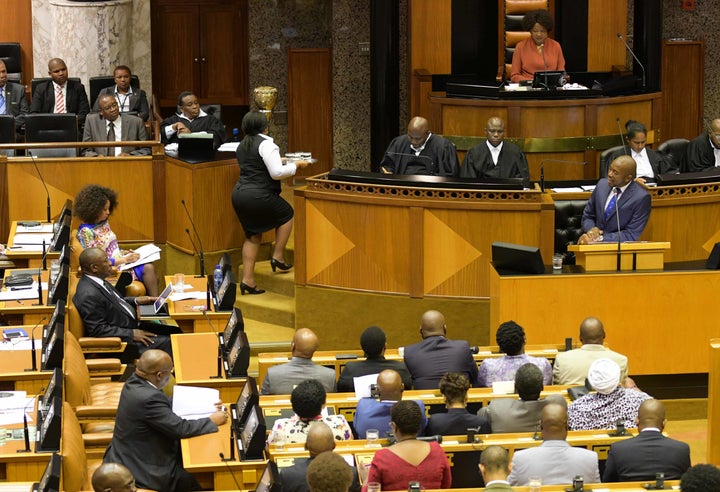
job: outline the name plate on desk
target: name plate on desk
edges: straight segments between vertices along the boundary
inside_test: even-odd
[[[664,267],[664,259],[665,251],[670,249],[670,242],[626,242],[620,244],[620,271],[662,271]],[[617,267],[618,243],[605,242],[583,245],[568,245],[568,251],[573,251],[576,256],[576,264],[584,268],[585,272],[616,271]]]

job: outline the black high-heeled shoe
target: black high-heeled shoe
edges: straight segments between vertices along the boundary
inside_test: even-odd
[[[293,266],[292,264],[288,264],[280,261],[274,258],[271,258],[270,262],[272,270],[274,273],[276,270],[276,268],[281,270],[282,271],[286,271],[292,268]]]
[[[262,289],[258,289],[257,286],[253,287],[252,287],[248,285],[241,281],[240,285],[241,295],[245,295],[246,292],[251,295],[256,295],[265,293],[266,291]]]

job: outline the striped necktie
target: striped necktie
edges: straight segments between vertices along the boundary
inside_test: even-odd
[[[7,113],[6,102],[4,89],[0,89],[0,115],[8,114]]]
[[[65,101],[61,86],[56,84],[55,85],[55,104],[54,113],[58,114],[66,112],[65,105]]]

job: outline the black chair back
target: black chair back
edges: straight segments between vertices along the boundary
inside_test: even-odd
[[[89,77],[90,107],[93,108],[94,106],[100,91],[105,88],[115,85],[114,76],[110,75],[101,76]],[[131,75],[131,87],[138,89],[140,88],[140,82],[137,75]]]
[[[64,114],[48,114],[38,113],[36,114],[28,114],[25,121],[26,135],[26,143],[54,142],[78,142],[78,132],[77,117],[74,113]],[[32,154],[37,157],[77,157],[77,148],[69,148],[67,149],[31,149]]]
[[[49,77],[41,77],[39,78],[33,78],[31,82],[31,93],[34,97],[37,85],[43,82],[53,80]],[[68,80],[72,80],[80,83],[81,79],[77,77],[69,77]]]
[[[11,115],[0,115],[0,143],[14,143],[16,138],[15,131],[15,118]],[[2,154],[9,156],[14,156],[15,152],[14,149],[9,149],[7,150],[3,150]]]
[[[600,160],[600,178],[606,177],[614,154],[623,154],[625,146],[618,146],[607,149],[601,153]]]
[[[681,172],[688,172],[686,161],[686,150],[689,144],[689,140],[681,138],[665,140],[658,148],[658,152],[662,153],[666,158],[670,159],[676,168]]]
[[[21,48],[20,43],[12,42],[0,43],[0,60],[3,61],[6,67],[8,75],[8,80],[19,83],[22,82]]]

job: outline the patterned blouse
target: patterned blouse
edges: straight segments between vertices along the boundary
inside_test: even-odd
[[[615,429],[617,420],[623,420],[626,428],[636,428],[636,423],[639,407],[643,401],[651,398],[651,396],[639,390],[628,389],[618,386],[614,391],[608,394],[592,393],[584,396],[571,403],[568,408],[568,422],[570,430],[584,430]]]
[[[280,435],[284,436],[286,443],[305,443],[310,425],[314,422],[323,422],[330,427],[336,440],[348,440],[353,439],[353,435],[349,425],[344,416],[340,415],[330,415],[326,417],[319,415],[309,422],[303,421],[296,415],[289,418],[278,419],[275,423],[271,432],[267,440],[268,444],[272,443],[276,436]]]
[[[478,384],[481,387],[492,387],[493,382],[506,381],[514,381],[516,371],[523,365],[527,363],[532,363],[538,367],[542,372],[544,385],[548,385],[552,384],[552,369],[548,360],[541,357],[535,357],[524,354],[513,356],[506,355],[496,359],[485,359],[479,367]]]
[[[123,257],[123,253],[117,241],[117,237],[110,227],[109,220],[99,224],[82,224],[78,227],[77,238],[84,249],[96,247],[101,249],[106,252],[108,258],[115,259],[119,259]],[[142,265],[129,270],[133,277],[133,280],[138,280],[142,278]],[[139,272],[136,270],[140,268]]]

